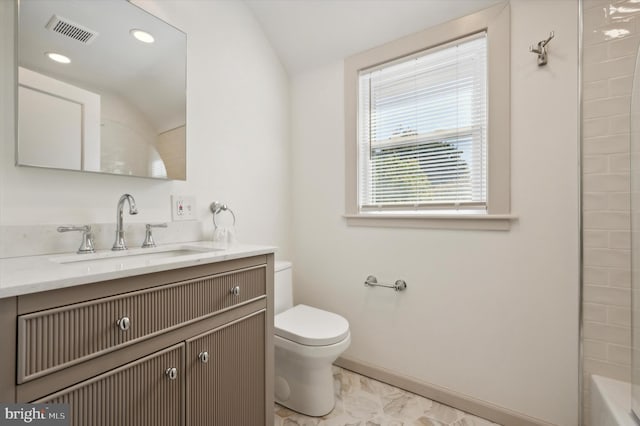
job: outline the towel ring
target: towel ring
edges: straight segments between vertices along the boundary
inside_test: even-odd
[[[213,201],[210,206],[210,210],[212,211],[213,215],[213,222],[215,229],[216,227],[217,230],[218,226],[216,222],[216,216],[222,212],[226,211],[230,213],[233,219],[233,224],[231,225],[235,227],[236,219],[234,212],[225,204],[218,202]]]

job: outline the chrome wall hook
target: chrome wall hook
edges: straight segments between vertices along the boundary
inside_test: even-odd
[[[555,32],[551,31],[549,37],[545,40],[539,41],[536,48],[532,44],[529,48],[529,51],[538,55],[537,62],[539,66],[546,65],[548,60],[548,54],[546,46],[554,37],[554,33]]]

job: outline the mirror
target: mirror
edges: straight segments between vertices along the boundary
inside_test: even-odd
[[[18,131],[16,158],[19,165],[179,180],[186,180],[186,34],[125,0],[88,1],[84,0],[19,0],[18,51]],[[65,56],[51,59],[52,53]],[[154,41],[143,40],[150,35]]]

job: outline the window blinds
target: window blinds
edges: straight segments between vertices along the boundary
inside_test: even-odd
[[[454,42],[360,72],[359,78],[358,122],[359,166],[359,204],[362,211],[453,209],[485,209],[487,190],[487,88],[486,31]]]

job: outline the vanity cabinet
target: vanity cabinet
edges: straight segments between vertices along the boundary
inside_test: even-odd
[[[265,312],[262,311],[196,337],[187,341],[187,385],[186,389],[187,409],[187,426],[225,425],[261,425],[265,407],[265,362],[264,353],[261,349],[265,342]]]
[[[182,424],[182,413],[183,387],[178,373],[183,370],[184,344],[179,344],[73,386],[35,402],[69,404],[69,413],[72,425],[108,426],[113,425],[141,425],[174,426]]]
[[[137,426],[176,425],[213,425],[256,426],[273,424],[273,254],[267,254],[119,279],[15,297],[15,315],[5,313],[3,321],[12,317],[14,330],[0,332],[0,337],[15,337],[15,380],[12,391],[16,402],[41,402],[70,404],[71,425]],[[13,305],[4,299],[3,305]]]

